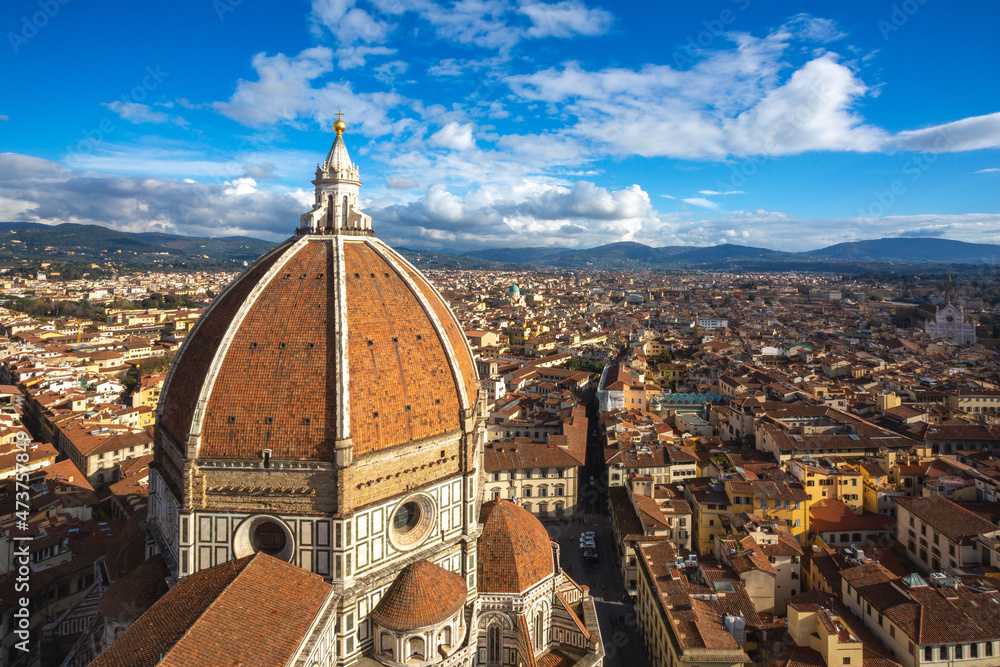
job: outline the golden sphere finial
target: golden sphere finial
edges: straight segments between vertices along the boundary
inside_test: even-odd
[[[337,114],[337,121],[333,124],[333,128],[337,134],[340,135],[345,131],[346,127],[346,123],[342,119],[343,114],[342,111],[338,110]]]

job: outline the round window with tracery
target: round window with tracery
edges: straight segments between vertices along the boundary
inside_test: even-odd
[[[398,505],[392,515],[389,535],[391,543],[398,549],[403,550],[414,548],[429,535],[434,525],[435,511],[433,500],[428,496],[421,494],[406,499]]]

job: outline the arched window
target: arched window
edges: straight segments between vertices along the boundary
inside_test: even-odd
[[[531,486],[527,486],[523,488],[523,493],[524,497],[532,497],[533,493],[533,490]]]
[[[525,503],[524,502],[523,507],[526,511],[531,512],[532,510],[532,504],[530,503]]]
[[[333,195],[328,195],[327,225],[326,226],[330,228],[334,227],[335,215],[335,210],[334,199]]]
[[[490,664],[499,664],[501,659],[502,639],[499,625],[494,624],[489,627],[487,634],[487,662]]]
[[[347,228],[348,208],[348,199],[346,195],[342,199],[342,227]]]
[[[537,652],[544,648],[545,644],[544,636],[545,632],[544,615],[544,609],[539,609],[536,613],[534,621],[534,647]]]
[[[412,637],[407,642],[406,659],[424,660],[424,640],[420,637]]]
[[[382,632],[380,638],[380,649],[383,653],[387,653],[391,657],[394,651],[394,643],[395,645],[394,637],[390,633]]]

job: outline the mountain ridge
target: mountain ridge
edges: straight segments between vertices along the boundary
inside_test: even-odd
[[[684,269],[770,271],[794,270],[857,271],[880,267],[899,267],[1000,264],[1000,245],[967,242],[935,237],[895,237],[845,242],[808,251],[792,252],[726,243],[713,246],[652,246],[632,241],[616,242],[591,248],[543,247],[501,247],[460,252],[400,247],[402,254],[423,268],[486,269],[543,268],[629,270]],[[0,222],[0,263],[35,261],[97,262],[178,267],[237,266],[255,260],[275,243],[246,236],[218,237],[191,237],[158,232],[122,232],[104,226],[69,223],[53,225],[25,222]]]

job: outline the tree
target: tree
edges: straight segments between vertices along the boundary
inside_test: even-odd
[[[162,373],[169,369],[175,355],[174,353],[170,353],[160,356],[149,357],[140,361],[138,365],[139,372],[143,375],[149,375]]]
[[[563,367],[569,370],[575,370],[586,371],[592,373],[600,373],[604,370],[605,364],[598,362],[577,357],[571,359],[564,364]]]

